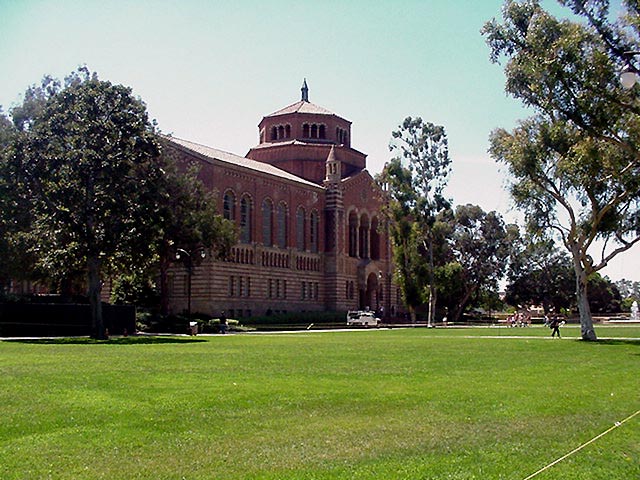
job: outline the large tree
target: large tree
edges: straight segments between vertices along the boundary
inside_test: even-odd
[[[213,192],[207,191],[202,181],[198,178],[199,170],[197,165],[181,163],[175,155],[167,137],[160,137],[162,152],[158,159],[163,173],[150,192],[152,197],[144,200],[156,205],[155,231],[149,238],[152,254],[143,262],[138,262],[136,270],[121,272],[113,278],[115,289],[111,291],[112,300],[118,303],[135,303],[146,307],[159,308],[161,314],[166,315],[169,309],[169,297],[168,274],[171,267],[177,260],[178,249],[193,253],[191,257],[181,256],[180,261],[184,261],[186,269],[191,269],[202,261],[201,254],[214,258],[224,258],[238,239],[234,222],[222,217],[218,211]]]
[[[454,302],[449,308],[449,320],[456,321],[460,319],[465,309],[473,297],[485,292],[498,290],[498,283],[504,276],[509,257],[513,229],[505,225],[500,215],[495,212],[486,213],[479,206],[469,205],[459,205],[451,222],[451,230],[448,240],[452,256],[452,263],[461,266],[457,271],[460,292]]]
[[[5,158],[8,153],[8,147],[15,133],[15,129],[9,119],[0,108],[0,294],[4,293],[10,277],[11,253],[11,242],[9,238],[11,223],[11,189],[6,180],[7,176],[6,169],[6,162]]]
[[[435,314],[437,290],[435,281],[436,253],[436,222],[438,213],[449,207],[449,203],[442,194],[443,189],[447,183],[451,162],[448,152],[448,142],[444,127],[423,121],[420,117],[407,117],[396,131],[392,132],[391,151],[396,155],[385,167],[380,177],[389,194],[389,217],[399,284],[411,313],[415,316],[415,309],[424,299],[424,288],[426,284],[429,305],[428,324],[432,324]]]
[[[542,305],[545,313],[556,312],[573,307],[575,303],[575,277],[570,259],[565,250],[559,250],[551,239],[538,240],[534,238],[526,237],[515,240],[510,260],[505,301],[514,306],[523,305]]]
[[[169,143],[169,139],[165,137],[162,141],[163,148],[161,157],[165,174],[158,186],[156,196],[159,203],[159,229],[156,248],[158,257],[160,288],[161,313],[166,314],[168,310],[168,272],[171,265],[176,259],[177,248],[183,249],[188,252],[195,252],[199,249],[203,249],[212,257],[225,257],[237,240],[237,231],[234,223],[224,218],[219,214],[213,193],[207,191],[198,177],[199,172],[196,165],[186,165],[180,163]],[[199,261],[200,255],[193,255],[193,258],[184,259],[184,254],[183,258],[187,263],[186,268],[192,268],[192,264]]]
[[[85,273],[95,336],[101,338],[105,336],[100,297],[105,272],[112,268],[121,270],[136,265],[141,258],[152,255],[149,239],[155,229],[153,219],[157,218],[156,203],[147,200],[154,195],[154,186],[163,173],[158,162],[159,143],[143,102],[133,95],[130,88],[100,80],[84,68],[67,79],[64,86],[52,81],[47,82],[49,89],[31,89],[43,95],[26,95],[24,104],[13,112],[14,121],[21,131],[9,152],[8,161],[13,185],[22,197],[30,199],[32,220],[29,233],[32,246],[40,267],[52,275],[73,276],[81,272]]]
[[[29,198],[22,195],[14,188],[9,160],[12,154],[17,137],[20,133],[8,117],[0,110],[0,295],[7,292],[11,280],[35,279],[33,265],[33,258],[30,254],[24,233],[31,221],[31,212]]]
[[[503,7],[503,22],[491,21],[483,27],[494,63],[505,59],[506,91],[534,110],[535,115],[523,121],[511,132],[500,128],[492,133],[490,152],[496,160],[507,165],[514,180],[510,190],[517,206],[524,210],[530,227],[542,236],[553,233],[570,253],[575,274],[578,310],[580,314],[582,339],[596,340],[588,298],[588,279],[595,272],[604,268],[613,257],[627,250],[640,240],[640,113],[635,92],[627,92],[620,87],[617,76],[623,65],[624,50],[638,50],[637,30],[628,24],[608,21],[608,0],[563,1],[586,18],[584,22],[558,19],[546,12],[536,0],[518,1],[508,0]],[[631,23],[637,22],[637,8],[629,9]]]

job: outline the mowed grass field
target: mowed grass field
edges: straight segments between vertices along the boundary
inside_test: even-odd
[[[595,343],[578,342],[579,328],[564,327],[562,340],[549,339],[550,329],[535,327],[524,329],[505,328],[368,330],[352,332],[313,332],[169,338],[136,337],[97,344],[84,340],[33,342],[0,341],[0,479],[12,479],[523,479],[640,410],[640,327],[598,327],[598,336],[613,338]],[[565,479],[640,479],[640,413],[572,456],[536,476],[536,480]]]

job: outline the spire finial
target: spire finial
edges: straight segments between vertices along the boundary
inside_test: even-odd
[[[302,101],[309,102],[308,91],[309,90],[307,84],[306,79],[305,77],[301,90],[302,94],[301,99]]]

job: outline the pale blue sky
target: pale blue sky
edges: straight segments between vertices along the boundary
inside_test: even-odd
[[[47,73],[61,78],[83,63],[106,80],[127,85],[146,102],[150,113],[164,132],[242,155],[258,142],[257,124],[263,116],[299,100],[302,81],[308,79],[310,101],[352,121],[352,146],[368,155],[368,169],[375,175],[389,158],[388,145],[391,132],[407,116],[421,116],[424,120],[446,126],[454,169],[447,189],[455,204],[471,203],[502,213],[509,222],[518,217],[511,209],[501,169],[487,154],[489,132],[498,126],[510,128],[527,114],[517,101],[505,96],[502,68],[488,62],[489,51],[479,31],[485,22],[500,15],[502,0],[276,1],[218,1],[0,0],[0,103],[6,110],[19,101],[24,90]],[[640,280],[640,275],[629,266],[631,255],[604,271],[614,280],[624,277]],[[542,2],[558,11],[554,1]]]

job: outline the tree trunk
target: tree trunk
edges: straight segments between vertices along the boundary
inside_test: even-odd
[[[585,270],[580,260],[579,253],[573,252],[574,267],[576,278],[576,287],[577,303],[579,312],[581,328],[581,336],[583,340],[590,341],[595,341],[597,338],[593,325],[592,316],[588,300],[588,278]]]
[[[92,321],[92,325],[93,337],[97,339],[106,339],[107,337],[104,325],[102,312],[101,293],[102,285],[100,275],[100,261],[96,254],[96,256],[91,256],[88,260],[88,273],[89,295],[89,299]]]
[[[462,299],[458,303],[454,312],[453,318],[450,319],[450,321],[456,322],[460,321],[465,307],[470,297],[474,292],[476,288],[472,288],[466,290]]]
[[[428,327],[432,327],[434,323],[435,319],[435,313],[437,302],[437,292],[434,284],[433,283],[429,285],[429,291],[428,314]]]
[[[428,246],[425,242],[425,246],[427,246],[429,253],[429,293],[428,316],[428,327],[430,327],[434,324],[437,298],[435,280],[433,248],[433,241],[431,233],[428,238]]]
[[[167,255],[163,255],[160,260],[160,311],[161,315],[168,315],[169,311],[169,290],[168,273],[170,262]]]

